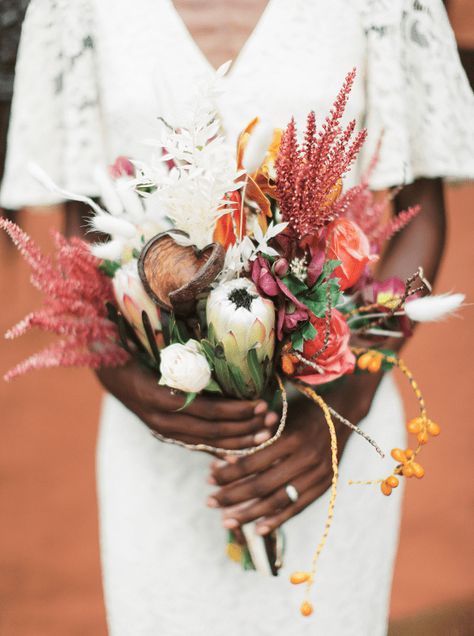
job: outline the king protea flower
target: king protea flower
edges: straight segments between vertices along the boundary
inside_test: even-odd
[[[137,259],[133,259],[116,271],[112,282],[116,301],[125,319],[130,323],[141,342],[152,355],[152,346],[143,321],[143,312],[146,312],[156,344],[159,350],[165,346],[162,331],[162,327],[160,317],[160,310],[153,302],[146,292],[139,277],[137,263]]]
[[[263,391],[271,369],[275,340],[275,309],[271,300],[261,297],[253,283],[249,279],[241,278],[222,283],[210,293],[207,303],[207,321],[209,328],[210,339],[216,347],[215,373],[220,384],[227,393],[240,397],[255,397]]]

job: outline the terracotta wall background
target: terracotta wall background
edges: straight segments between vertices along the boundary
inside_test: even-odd
[[[86,370],[51,370],[31,374],[8,385],[0,381],[0,636],[101,636],[106,634],[100,579],[94,475],[95,439],[101,392],[92,374]],[[440,631],[440,614],[435,615],[436,625],[417,632],[412,622],[397,621],[424,611],[448,607],[468,625],[467,603],[474,598],[474,569],[472,543],[474,484],[472,477],[472,337],[474,322],[474,309],[469,304],[459,317],[444,323],[422,327],[403,355],[421,383],[432,414],[443,427],[442,436],[429,445],[422,458],[427,473],[423,482],[409,483],[404,505],[405,510],[392,599],[393,634],[474,634],[474,623],[464,631]],[[449,229],[447,250],[437,289],[466,291],[470,303],[474,302],[473,260],[474,218],[473,214],[474,186],[448,190]],[[0,236],[0,329],[2,333],[38,303],[38,296],[29,285],[27,267],[4,238]],[[47,341],[44,336],[32,333],[13,343],[0,340],[0,374]],[[44,246],[50,245],[49,228],[61,226],[57,211],[40,215],[21,214],[20,223]],[[473,0],[453,0],[453,14],[464,38],[474,38]],[[408,407],[414,404],[404,383],[400,384]]]

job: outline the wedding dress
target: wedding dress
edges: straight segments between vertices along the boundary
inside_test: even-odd
[[[302,590],[288,584],[288,573],[307,566],[324,525],[328,502],[328,492],[286,525],[285,564],[278,578],[243,571],[225,556],[226,535],[217,512],[204,506],[212,487],[206,484],[210,457],[159,443],[136,417],[110,396],[104,400],[98,447],[98,484],[103,575],[109,629],[112,636],[262,636],[319,634],[323,636],[381,636],[386,633],[391,580],[400,520],[401,486],[388,499],[371,487],[348,485],[348,479],[373,479],[390,473],[393,460],[382,460],[362,438],[352,434],[341,462],[340,485],[333,526],[321,558],[314,589],[315,615],[305,620],[298,613]],[[383,130],[382,154],[370,182],[377,190],[426,176],[460,180],[474,177],[474,99],[458,60],[455,42],[441,0],[272,0],[230,69],[219,106],[230,141],[256,114],[269,124],[283,127],[293,114],[300,126],[312,108],[322,122],[347,72],[355,65],[359,71],[346,114],[369,128],[369,142],[347,183],[353,182],[367,164]],[[27,15],[20,48],[2,203],[7,207],[54,203],[58,198],[31,179],[27,163],[36,161],[54,180],[69,190],[95,196],[94,167],[122,155],[147,159],[149,148],[142,142],[153,135],[158,115],[177,123],[198,81],[209,76],[212,70],[170,0],[33,0]],[[406,446],[401,402],[391,377],[387,376],[377,392],[370,413],[360,426],[386,450]]]

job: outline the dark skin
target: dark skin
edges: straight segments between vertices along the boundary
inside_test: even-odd
[[[252,456],[237,459],[229,457],[227,462],[214,462],[211,468],[210,483],[218,485],[219,489],[208,501],[208,506],[222,508],[224,528],[236,528],[249,522],[258,520],[257,531],[263,535],[275,529],[319,498],[330,486],[332,478],[330,440],[326,424],[320,409],[304,398],[291,406],[288,426],[281,439],[272,446]],[[423,212],[411,222],[408,227],[391,241],[378,267],[377,277],[380,281],[394,275],[406,280],[421,264],[428,280],[434,282],[443,251],[446,227],[442,184],[440,180],[421,179],[404,189],[395,200],[396,209],[401,210],[417,203],[422,205]],[[368,413],[373,398],[382,377],[381,373],[349,376],[345,383],[324,395],[325,400],[342,415],[354,423],[360,422]],[[343,454],[351,430],[336,421],[339,457]],[[299,494],[298,502],[292,503],[284,490],[287,483],[294,484]],[[404,341],[389,342],[391,348],[399,350]]]
[[[332,478],[330,442],[327,426],[318,407],[304,397],[291,405],[286,431],[275,444],[251,456],[238,458],[231,456],[212,464],[209,482],[219,487],[208,501],[208,506],[222,509],[223,527],[236,528],[247,522],[258,520],[257,529],[262,534],[266,534],[303,510],[321,496],[329,487]],[[97,376],[105,388],[154,431],[190,443],[204,443],[228,449],[243,448],[257,444],[269,437],[279,418],[277,414],[267,412],[267,405],[261,401],[244,401],[198,397],[184,412],[175,412],[183,404],[183,397],[171,394],[168,388],[158,386],[154,375],[133,362],[119,369],[99,369]],[[417,203],[422,204],[423,212],[411,222],[406,229],[391,241],[378,266],[377,277],[380,281],[394,275],[406,280],[421,265],[428,280],[434,282],[444,247],[445,229],[445,212],[441,180],[421,179],[403,189],[395,198],[395,208],[400,210]],[[368,412],[382,375],[368,374],[348,377],[343,385],[326,393],[325,400],[342,415],[354,423],[360,422]],[[78,220],[83,211],[77,204],[73,204],[69,220],[69,233],[78,233],[81,224]],[[335,420],[338,439],[338,452],[341,457],[351,431]],[[284,489],[289,482],[298,489],[299,497],[297,503],[291,503]],[[392,348],[401,349],[403,340],[388,343]]]

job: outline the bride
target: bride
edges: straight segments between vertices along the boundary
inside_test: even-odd
[[[152,135],[157,115],[176,123],[197,84],[228,58],[234,58],[219,105],[229,142],[256,115],[271,125],[284,127],[293,114],[300,124],[311,109],[322,121],[347,73],[355,65],[359,72],[346,115],[369,129],[369,143],[345,185],[361,176],[383,130],[382,154],[370,181],[375,192],[408,183],[394,198],[394,212],[419,201],[424,211],[390,245],[379,265],[378,277],[408,277],[421,264],[428,278],[434,280],[443,249],[445,228],[442,179],[460,180],[474,177],[474,100],[458,59],[455,42],[441,0],[223,0],[216,2],[189,0],[32,0],[24,25],[19,57],[1,203],[9,208],[59,202],[56,196],[43,190],[28,173],[28,161],[35,161],[63,188],[92,196],[99,194],[93,177],[96,164],[111,163],[118,154],[146,159],[148,151],[142,140]],[[280,440],[266,450],[238,461],[220,461],[156,441],[149,429],[191,443],[202,441],[231,449],[257,444],[270,436],[278,417],[263,403],[197,398],[184,414],[176,412],[177,398],[135,363],[122,368],[97,373],[108,392],[104,400],[98,444],[97,463],[103,577],[109,629],[111,636],[213,636],[268,635],[381,636],[386,633],[393,564],[397,546],[401,499],[400,487],[389,499],[371,490],[347,486],[349,478],[368,479],[387,472],[382,460],[346,429],[337,429],[341,449],[340,492],[332,532],[321,559],[315,589],[315,614],[308,620],[297,615],[300,593],[288,584],[288,574],[307,563],[324,524],[331,473],[328,435],[317,409],[308,402],[292,406],[288,428]],[[391,376],[353,376],[343,387],[326,395],[331,405],[374,437],[385,449],[405,446],[404,420],[400,399]],[[286,538],[285,562],[278,578],[242,571],[224,555],[225,532],[255,520],[262,536],[283,525]],[[68,204],[68,228],[80,233],[85,209]]]

